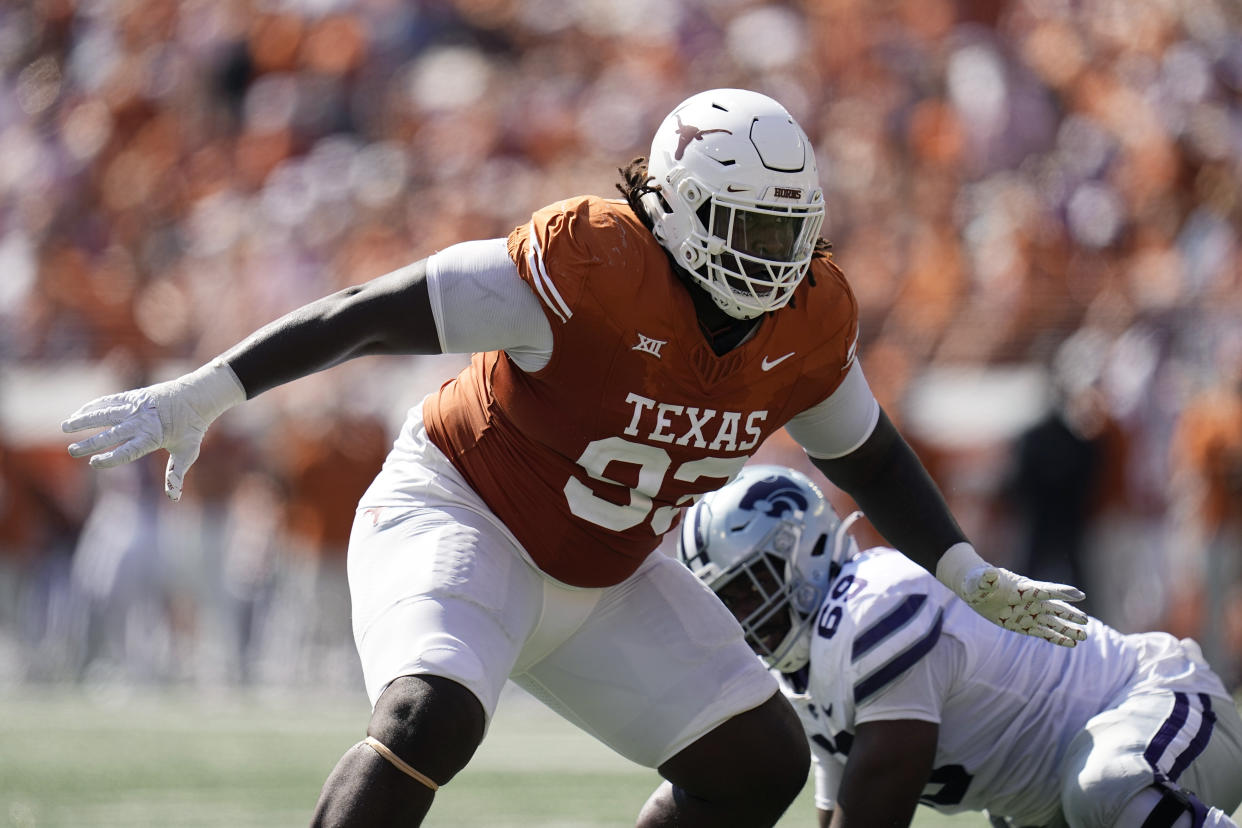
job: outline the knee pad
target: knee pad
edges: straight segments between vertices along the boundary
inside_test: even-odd
[[[486,724],[486,716],[478,700],[469,690],[452,680],[430,675],[402,677],[390,685],[377,704],[367,728],[367,746],[409,776],[428,786],[446,783],[467,764],[483,738]]]
[[[1161,795],[1159,799],[1143,821],[1141,828],[1172,828],[1181,819],[1183,815],[1189,812],[1193,815],[1194,809],[1191,799],[1181,790],[1157,788]]]
[[[1207,824],[1222,824],[1209,819],[1212,811],[1191,793],[1179,788],[1156,784],[1142,791],[1125,805],[1118,817],[1117,825],[1136,825],[1142,828],[1202,828]]]

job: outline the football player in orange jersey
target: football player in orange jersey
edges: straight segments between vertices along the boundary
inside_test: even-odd
[[[126,463],[162,447],[169,452],[165,492],[176,501],[207,426],[226,410],[271,388],[363,354],[472,353],[469,367],[412,409],[381,472],[359,503],[348,559],[354,633],[373,710],[365,739],[346,752],[328,779],[313,818],[314,825],[419,824],[437,790],[465,766],[483,737],[504,683],[510,679],[632,761],[658,769],[665,780],[639,812],[640,826],[756,826],[773,824],[804,785],[810,760],[798,718],[749,648],[734,617],[687,569],[655,549],[688,505],[733,478],[764,438],[785,426],[832,483],[850,493],[890,543],[924,566],[993,622],[1069,646],[1082,639],[1085,616],[1062,601],[1082,598],[1073,587],[1038,583],[984,562],[971,547],[924,468],[875,401],[856,358],[858,318],[854,296],[819,236],[825,210],[814,155],[805,133],[779,103],[754,92],[725,89],[692,95],[659,125],[647,160],[625,168],[621,200],[576,196],[541,209],[504,239],[467,242],[290,312],[192,373],[155,385],[94,400],[65,420],[65,431],[103,428],[68,449],[98,469]]]

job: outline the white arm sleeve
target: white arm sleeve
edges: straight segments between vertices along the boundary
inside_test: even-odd
[[[863,374],[859,361],[855,359],[845,378],[837,389],[823,401],[793,417],[785,426],[789,435],[804,448],[811,457],[819,459],[833,459],[850,453],[859,447],[870,435],[878,421],[880,408]]]
[[[552,330],[536,296],[522,280],[509,255],[505,238],[460,243],[433,254],[427,261],[428,291],[441,348],[446,353],[468,353],[504,349],[520,368],[530,373],[547,365],[552,349]]]

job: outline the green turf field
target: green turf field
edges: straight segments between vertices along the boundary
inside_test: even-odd
[[[0,694],[0,828],[183,828],[199,826],[283,828],[307,825],[320,785],[342,752],[361,737],[368,712],[364,694],[334,700],[283,695],[219,696],[108,692],[26,691]],[[655,772],[629,764],[516,691],[505,698],[489,736],[468,768],[441,791],[425,825],[506,828],[588,828],[628,825],[658,781]],[[815,825],[808,787],[780,824],[781,828]],[[951,821],[921,807],[915,828],[945,828]],[[967,814],[952,820],[954,826],[987,826],[981,815]]]
[[[364,694],[332,700],[288,696],[208,697],[141,692],[86,695],[76,691],[0,693],[0,828],[185,828],[199,826],[283,828],[307,825],[322,782],[342,752],[361,738],[368,713]],[[501,828],[592,828],[632,826],[634,816],[659,781],[656,773],[623,760],[518,692],[506,696],[488,737],[469,767],[441,791],[425,825]],[[780,825],[814,825],[808,791]],[[925,828],[945,824],[929,812]],[[957,821],[961,825],[983,825],[982,821]]]

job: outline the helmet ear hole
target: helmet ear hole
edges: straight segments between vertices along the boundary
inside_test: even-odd
[[[695,214],[702,225],[709,235],[712,235],[711,218],[711,201],[704,201],[697,209]]]
[[[809,554],[809,556],[813,558],[821,556],[824,553],[828,539],[828,535],[826,533],[819,536]]]

